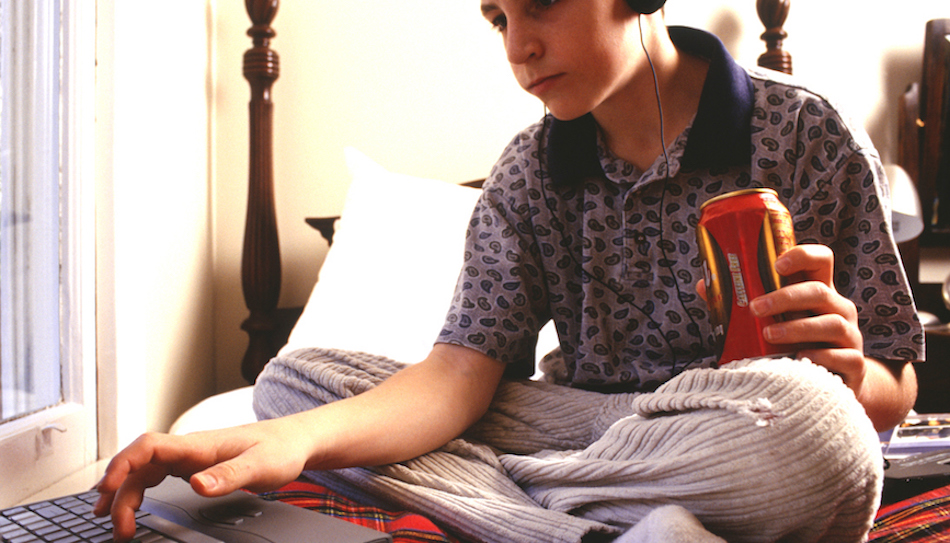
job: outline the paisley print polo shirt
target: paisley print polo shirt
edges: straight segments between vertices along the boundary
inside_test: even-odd
[[[696,294],[695,285],[702,276],[702,262],[695,236],[701,206],[709,198],[729,191],[755,187],[774,188],[792,215],[798,243],[821,243],[835,251],[835,287],[857,305],[867,355],[881,359],[921,360],[924,337],[890,228],[888,194],[880,160],[866,134],[845,121],[826,99],[780,74],[737,66],[716,37],[696,29],[670,28],[676,47],[708,59],[710,66],[697,115],[690,126],[646,172],[610,154],[591,115],[567,123],[548,117],[515,136],[494,167],[469,223],[464,261],[454,298],[437,342],[467,345],[509,365],[509,376],[526,377],[533,373],[538,330],[553,318],[570,385],[603,390],[649,391],[685,369],[715,366],[717,353],[706,303]]]

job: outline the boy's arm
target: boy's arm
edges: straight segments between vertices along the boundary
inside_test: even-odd
[[[435,449],[462,433],[486,412],[504,371],[505,365],[476,351],[463,347],[441,344],[435,346],[426,360],[402,370],[378,386],[359,395],[298,414],[230,429],[179,436],[145,434],[115,456],[98,486],[101,496],[95,510],[98,515],[112,514],[117,542],[128,540],[134,531],[134,511],[141,503],[144,490],[159,483],[167,475],[189,478],[194,489],[202,495],[222,495],[241,488],[259,491],[276,488],[293,480],[305,469],[328,469],[352,466],[379,465],[407,460]]]
[[[917,396],[917,380],[913,365],[909,362],[880,361],[872,358],[866,358],[866,373],[861,390],[857,392],[858,399],[864,406],[869,418],[874,422],[877,429],[882,430],[894,427],[901,422],[913,406]]]

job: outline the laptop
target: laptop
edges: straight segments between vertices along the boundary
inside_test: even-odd
[[[222,497],[208,498],[196,494],[188,483],[179,478],[167,477],[161,484],[146,491],[144,501],[137,515],[138,530],[134,541],[145,543],[177,542],[186,543],[392,543],[390,535],[310,510],[278,501],[269,501],[249,493],[238,491]],[[99,518],[92,515],[92,508],[98,498],[98,493],[92,491],[11,508],[0,511],[0,543],[21,543],[54,541],[58,543],[111,543],[111,520],[107,517]]]

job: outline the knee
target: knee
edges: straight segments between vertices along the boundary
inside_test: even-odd
[[[635,408],[644,415],[666,412],[692,413],[714,428],[705,433],[705,455],[718,455],[724,463],[716,468],[718,489],[724,498],[721,507],[710,500],[705,515],[694,510],[708,528],[718,527],[717,533],[739,534],[749,529],[760,534],[763,527],[776,533],[776,539],[796,533],[795,541],[860,541],[870,528],[879,501],[883,475],[883,465],[876,431],[852,393],[837,376],[807,361],[785,360],[748,361],[714,370],[699,370],[682,374],[659,389],[651,398],[637,398]],[[729,514],[741,504],[741,516]]]

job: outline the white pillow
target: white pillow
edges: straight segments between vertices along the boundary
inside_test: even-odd
[[[462,261],[466,227],[481,190],[436,180],[424,179],[389,172],[355,149],[347,148],[345,154],[352,180],[334,238],[309,300],[282,353],[305,347],[323,347],[362,351],[409,363],[421,361],[428,354],[440,331],[453,293]]]
[[[255,422],[257,418],[253,408],[253,385],[236,389],[215,395],[203,400],[178,417],[171,427],[169,433],[175,435],[182,435],[198,431],[226,428]]]

